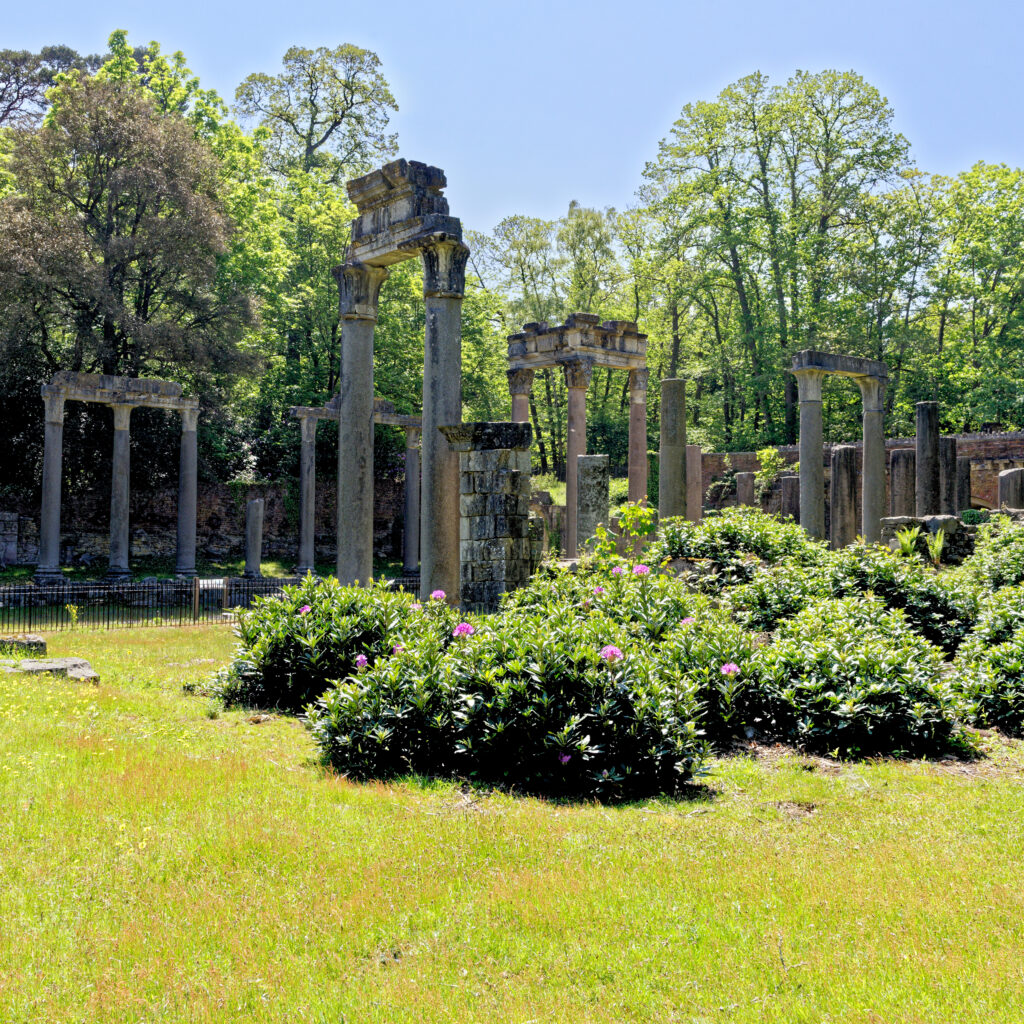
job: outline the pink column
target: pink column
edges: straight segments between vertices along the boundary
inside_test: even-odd
[[[593,370],[593,360],[578,358],[562,366],[568,391],[568,422],[566,472],[566,528],[563,546],[567,557],[575,557],[577,550],[577,512],[578,490],[577,457],[586,454],[586,391],[591,381]]]
[[[628,478],[628,497],[630,502],[642,502],[646,504],[648,486],[647,421],[647,391],[649,371],[647,367],[629,370],[630,414],[629,423]]]
[[[511,412],[511,422],[525,423],[529,421],[529,398],[535,371],[531,369],[507,370],[508,380],[512,403]]]

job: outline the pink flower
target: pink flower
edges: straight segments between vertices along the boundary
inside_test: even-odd
[[[355,662],[357,669],[361,669],[365,667],[368,662],[368,658],[364,654],[360,654],[356,657]]]
[[[645,576],[650,573],[650,569],[646,564],[638,563],[632,568],[633,575],[641,576]]]
[[[730,663],[723,664],[720,671],[723,675],[732,676],[740,672],[740,668],[736,663],[728,662]]]
[[[616,566],[612,568],[612,573],[617,576],[622,575],[624,569],[620,566]]]
[[[453,636],[458,637],[471,635],[475,632],[475,628],[467,622],[461,622],[453,629]]]
[[[396,655],[404,651],[404,647],[400,645],[395,645],[392,650],[392,655]]]
[[[443,600],[447,597],[443,590],[437,589],[430,594],[430,598],[433,600]]]
[[[311,610],[311,606],[307,604],[298,609],[299,614],[305,615],[307,613]]]
[[[686,617],[679,621],[681,625],[691,625],[695,623],[696,619],[692,617]]]
[[[559,760],[560,764],[565,765],[571,760],[571,755],[564,753],[559,755]]]
[[[601,587],[602,586],[598,586],[593,589],[593,594],[596,596],[605,593],[605,588]]]
[[[410,611],[418,611],[422,610],[422,603],[413,603],[410,607]]]
[[[623,653],[619,648],[613,645],[607,645],[600,651],[600,657],[608,663],[612,663],[623,658]]]

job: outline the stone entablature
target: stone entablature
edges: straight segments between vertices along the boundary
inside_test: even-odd
[[[551,367],[579,360],[593,360],[590,365],[621,369],[637,369],[646,367],[647,335],[638,332],[637,323],[625,321],[602,321],[598,315],[575,313],[569,316],[563,326],[552,326],[545,322],[525,324],[522,332],[508,337],[508,363],[510,371]]]
[[[113,405],[129,405],[135,407],[159,408],[173,411],[198,410],[200,401],[196,398],[182,397],[182,387],[178,383],[154,379],[118,377],[118,376],[60,371],[53,376],[49,384],[42,387],[41,391],[44,398],[61,396],[66,400],[71,400]]]

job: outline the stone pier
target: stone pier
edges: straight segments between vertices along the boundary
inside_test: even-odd
[[[578,458],[586,453],[586,392],[592,379],[593,361],[583,358],[562,364],[568,394],[566,474],[566,527],[565,550],[568,557],[574,557],[578,550],[578,525],[577,520],[578,498]]]
[[[313,416],[301,416],[300,421],[301,434],[299,476],[300,506],[299,542],[298,559],[294,573],[300,577],[315,571],[315,462],[317,417]]]
[[[1001,471],[998,477],[998,508],[1024,509],[1024,468],[1015,468]]]
[[[647,498],[649,470],[647,440],[647,394],[649,371],[647,367],[629,370],[629,380],[630,410],[628,444],[628,501],[646,504]]]
[[[529,400],[535,373],[532,369],[507,370],[508,380],[511,398],[511,422],[528,423],[530,418]]]
[[[800,522],[800,493],[799,489],[800,479],[798,475],[789,474],[781,477],[781,502],[780,513],[782,517],[789,517],[795,522]]]
[[[686,515],[688,521],[697,522],[703,518],[703,500],[704,496],[703,477],[703,461],[702,450],[699,445],[686,445]]]
[[[800,523],[811,538],[824,539],[825,530],[823,440],[822,395],[823,371],[815,367],[793,371],[798,381],[798,395],[800,424],[799,445]]]
[[[45,406],[45,440],[42,485],[42,496],[39,561],[35,575],[36,582],[41,585],[59,582],[62,578],[60,557],[62,480],[62,460],[63,428],[65,409],[65,396],[62,391],[50,392],[44,386],[43,395]]]
[[[248,500],[246,507],[245,566],[243,576],[247,578],[259,578],[263,575],[261,571],[264,500],[257,498]]]
[[[501,594],[515,589],[528,581],[532,568],[529,524],[531,428],[529,424],[477,422],[446,426],[439,428],[459,460],[460,553],[461,606],[468,611],[491,612],[498,608]]]
[[[890,517],[913,517],[916,513],[916,471],[915,467],[916,457],[915,450],[910,448],[893,449],[890,455]]]
[[[403,553],[403,572],[407,577],[419,574],[420,512],[420,428],[410,427],[405,429],[405,439],[404,466],[405,470],[404,491]]]
[[[830,546],[834,549],[845,547],[853,543],[857,535],[856,507],[857,449],[852,446],[839,446],[833,449],[831,459],[830,504]]]
[[[915,500],[916,516],[921,517],[938,514],[940,509],[939,418],[939,407],[936,401],[917,402],[915,407],[916,425],[915,451],[916,455],[916,475]]]
[[[945,515],[955,515],[959,510],[957,504],[957,443],[955,437],[939,437],[939,476],[940,480],[939,495],[939,513]]]
[[[190,578],[196,575],[197,484],[197,470],[198,466],[197,441],[198,409],[181,409],[182,428],[179,463],[179,485],[177,514],[176,561],[175,575],[182,578]]]
[[[957,513],[971,508],[972,493],[971,488],[971,459],[966,456],[958,456],[956,461],[957,483]]]
[[[735,474],[736,484],[737,504],[741,506],[751,507],[755,506],[755,474],[752,472],[740,472]]]
[[[659,472],[658,476],[659,490],[658,513],[660,520],[687,515],[687,466],[685,380],[674,378],[661,381]]]
[[[578,469],[577,518],[579,545],[591,550],[595,546],[591,543],[598,526],[609,526],[610,491],[610,480],[609,457],[605,455],[580,455],[577,460]]]

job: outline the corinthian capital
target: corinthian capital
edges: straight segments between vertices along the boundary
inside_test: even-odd
[[[567,388],[576,388],[587,389],[591,381],[594,365],[592,359],[584,358],[577,358],[562,364]]]
[[[628,383],[630,392],[646,392],[648,388],[649,367],[630,369]]]
[[[423,284],[425,297],[443,297],[462,298],[465,291],[465,271],[469,253],[469,248],[459,240],[449,235],[443,233],[432,237],[419,246],[423,267]]]
[[[333,272],[338,284],[340,303],[340,315],[342,319],[355,319],[376,320],[379,295],[381,287],[388,276],[388,269],[381,267],[370,266],[359,262],[348,262],[335,268]]]
[[[533,369],[522,368],[507,371],[509,390],[511,394],[529,394],[531,390],[535,372]]]

